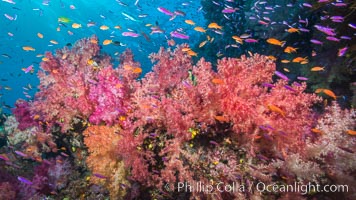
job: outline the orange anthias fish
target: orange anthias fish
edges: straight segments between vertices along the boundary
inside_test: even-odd
[[[311,71],[323,71],[326,69],[324,67],[316,66],[312,68],[311,67]]]
[[[200,32],[204,33],[207,31],[203,28],[198,26],[194,28],[194,30]]]
[[[107,39],[103,41],[103,45],[108,45],[112,43],[112,40],[109,40]]]
[[[322,134],[324,133],[320,130],[316,128],[312,128],[311,131],[314,133],[318,134]]]
[[[290,47],[292,46],[287,46],[284,50],[285,53],[295,53],[296,52],[298,48]]]
[[[243,39],[238,36],[235,35],[231,37],[238,43],[243,44]]]
[[[290,63],[290,61],[285,59],[281,60],[282,63]]]
[[[285,117],[285,112],[280,109],[279,107],[269,104],[267,107],[268,107],[268,109],[272,111],[273,112],[274,112],[278,113],[284,117]]]
[[[43,38],[43,34],[39,33],[37,33],[37,35],[41,40]]]
[[[302,58],[304,57],[297,57],[293,59],[292,62],[300,63],[303,62],[308,61],[307,57]]]
[[[352,130],[347,130],[346,133],[353,136],[356,136],[356,131]]]
[[[197,53],[192,50],[188,50],[190,51],[187,51],[187,54],[191,56],[197,56]]]
[[[331,97],[332,97],[335,101],[337,97],[336,96],[334,92],[328,89],[324,89],[323,92],[325,94]]]
[[[140,67],[136,67],[131,71],[136,74],[142,73],[142,69]]]
[[[199,48],[203,47],[208,41],[206,40],[204,41],[199,44]]]
[[[103,30],[108,30],[110,28],[108,26],[104,25],[100,26],[100,29]]]
[[[219,116],[217,115],[213,117],[220,122],[228,122],[228,119],[223,116]]]
[[[273,38],[269,38],[268,40],[267,38],[267,43],[280,46],[283,47],[285,43],[285,41],[281,41],[277,39]]]
[[[268,59],[274,61],[278,60],[277,59],[275,56],[271,55],[267,56]]]
[[[288,29],[287,32],[292,33],[299,32],[299,29],[291,27],[291,28]]]
[[[195,22],[191,20],[185,20],[185,24],[186,23],[190,25],[195,25]]]
[[[77,23],[73,23],[72,26],[72,28],[77,29],[82,27],[82,25]]]
[[[222,27],[221,25],[220,27],[217,23],[213,22],[214,23],[210,23],[208,26],[208,28],[220,29],[221,31]]]
[[[224,83],[222,79],[214,78],[214,80],[213,78],[211,82],[215,84],[223,84]]]
[[[25,51],[35,51],[35,48],[34,48],[30,46],[24,46],[21,48]]]

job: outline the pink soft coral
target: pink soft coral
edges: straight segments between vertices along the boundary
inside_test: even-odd
[[[297,83],[290,85],[284,80],[280,80],[273,84],[272,79],[275,69],[275,64],[264,56],[255,54],[248,58],[243,55],[240,59],[234,58],[224,58],[218,62],[217,71],[213,70],[211,64],[201,59],[194,67],[190,57],[182,50],[188,46],[182,45],[173,51],[161,49],[158,54],[151,54],[152,61],[158,61],[151,72],[142,79],[142,84],[137,86],[132,95],[132,112],[127,115],[132,123],[121,132],[124,137],[119,141],[120,147],[119,151],[128,166],[132,167],[132,177],[148,186],[156,185],[159,189],[165,182],[203,180],[202,177],[195,177],[191,173],[191,163],[183,162],[182,153],[187,146],[206,142],[218,136],[229,137],[230,141],[247,150],[254,157],[256,153],[271,156],[282,157],[290,151],[295,152],[300,148],[305,135],[309,133],[314,120],[310,106],[319,100],[315,95],[304,93],[306,85]],[[213,144],[218,143],[212,140]]]
[[[59,124],[64,132],[70,128],[72,121],[75,117],[83,119],[87,119],[94,112],[92,119],[96,124],[102,121],[110,123],[114,122],[115,115],[120,113],[115,111],[121,102],[107,102],[112,98],[116,98],[122,95],[119,88],[112,87],[120,83],[110,63],[110,57],[100,54],[100,49],[97,38],[94,36],[90,38],[79,40],[71,49],[65,48],[57,51],[55,55],[49,52],[45,55],[47,60],[41,63],[41,69],[38,73],[40,80],[39,92],[36,93],[35,100],[31,107],[31,112],[40,116],[39,120],[46,122],[50,125]],[[110,106],[114,110],[106,110]],[[94,97],[97,101],[92,101]],[[103,115],[108,115],[105,119]],[[105,96],[100,99],[99,96]]]

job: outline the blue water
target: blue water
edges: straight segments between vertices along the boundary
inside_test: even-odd
[[[55,49],[62,48],[69,43],[72,44],[77,40],[84,37],[89,37],[94,34],[98,36],[100,43],[105,39],[109,39],[120,42],[123,46],[118,46],[112,45],[102,46],[102,50],[113,57],[116,52],[122,53],[126,48],[132,49],[136,59],[142,64],[143,72],[149,71],[152,66],[148,58],[149,53],[157,52],[160,46],[167,46],[167,38],[170,38],[170,32],[179,28],[183,28],[190,37],[190,41],[176,40],[177,43],[186,42],[193,42],[199,38],[199,33],[195,32],[188,24],[184,23],[184,19],[193,19],[197,24],[202,26],[206,23],[200,9],[200,1],[194,1],[178,0],[173,4],[169,1],[150,0],[140,1],[123,0],[119,1],[111,0],[92,1],[80,0],[70,1],[66,0],[54,1],[50,1],[46,6],[46,1],[24,0],[15,0],[16,4],[0,1],[0,54],[7,54],[0,57],[0,75],[1,95],[0,104],[12,106],[18,98],[27,99],[23,93],[23,88],[30,84],[35,88],[27,93],[33,96],[36,86],[39,82],[36,75],[42,57],[36,57],[37,54],[43,54],[47,51],[54,51]],[[163,7],[171,11],[180,10],[186,13],[186,17],[178,16],[170,21],[170,16],[163,14],[156,9],[159,7]],[[149,36],[150,40],[149,42],[142,36],[135,38],[121,36],[122,32],[131,30],[140,34],[144,33]],[[154,34],[150,35],[150,28],[147,24],[157,25],[166,32],[162,34]],[[28,73],[26,75],[22,69],[31,65],[32,63],[35,69],[33,74]],[[64,26],[59,24],[58,17],[65,17],[72,20]],[[22,46],[32,46],[36,51],[23,51]],[[133,21],[126,18],[122,13],[125,13],[140,21]],[[82,24],[81,28],[75,29],[71,27],[72,23]],[[110,26],[109,30],[104,31],[99,28],[102,25]],[[92,27],[87,27],[87,23],[91,21],[97,24]],[[4,16],[6,14],[15,18],[14,20],[10,20]],[[51,44],[50,40],[58,41],[57,45]],[[37,37],[37,33],[43,34],[43,39]],[[3,106],[4,112],[10,112],[7,107]],[[115,29],[116,24],[120,26],[121,30]],[[148,17],[137,17],[145,13]],[[5,86],[9,86],[11,90],[4,89]],[[72,31],[73,35],[69,35],[68,31]],[[58,26],[61,31],[56,31]],[[11,56],[8,59],[6,55]],[[70,7],[72,4],[75,8]],[[117,61],[113,63],[117,65]]]

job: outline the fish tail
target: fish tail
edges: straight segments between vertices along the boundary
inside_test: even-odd
[[[281,43],[281,47],[284,47],[286,43],[286,41],[282,41]]]

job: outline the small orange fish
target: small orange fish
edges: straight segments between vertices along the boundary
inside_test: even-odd
[[[185,24],[186,23],[190,25],[195,25],[195,22],[191,20],[185,20]]]
[[[323,71],[326,69],[324,67],[316,66],[312,68],[311,67],[311,71]]]
[[[208,28],[220,29],[221,31],[222,27],[221,25],[220,27],[217,23],[213,22],[214,23],[210,23],[208,26]]]
[[[36,115],[38,114],[34,115],[33,119],[36,120],[40,118],[40,115]]]
[[[110,28],[108,26],[104,25],[100,26],[100,29],[103,30],[108,30]]]
[[[186,47],[182,48],[183,53],[184,52],[187,52],[191,50],[189,47]]]
[[[228,121],[224,116],[220,116],[217,115],[213,117],[220,122],[228,122]]]
[[[312,128],[311,131],[314,133],[318,134],[322,134],[324,133],[320,130],[316,128]]]
[[[121,30],[121,26],[117,25],[113,27],[116,29],[117,29]]]
[[[43,38],[43,34],[39,33],[37,33],[37,35],[41,40]]]
[[[305,61],[301,61],[300,64],[307,64],[308,62],[308,60],[303,60]]]
[[[215,78],[211,80],[212,83],[217,84],[223,84],[224,83],[222,79]]]
[[[92,38],[91,37],[90,42],[94,44],[98,44],[98,40],[94,38]]]
[[[188,50],[190,51],[187,51],[187,54],[191,56],[197,56],[197,53],[192,50]]]
[[[199,26],[198,26],[194,28],[194,30],[200,32],[204,33],[207,31],[205,29]]]
[[[274,61],[276,61],[278,59],[274,56],[270,55],[266,57],[269,58],[267,59]]]
[[[281,63],[290,63],[290,61],[285,59],[281,60]]]
[[[238,43],[243,44],[243,39],[238,36],[235,35],[231,37]]]
[[[24,46],[21,48],[25,51],[35,51],[35,48],[34,48],[30,46]]]
[[[335,101],[337,97],[336,96],[334,92],[328,89],[324,89],[323,92],[325,94],[331,97],[332,97]]]
[[[82,27],[82,25],[77,23],[73,23],[72,26],[72,28],[77,29]]]
[[[293,59],[292,62],[300,63],[300,62],[308,60],[307,59],[307,57],[302,58],[304,57],[297,57]]]
[[[284,71],[289,72],[291,71],[287,68],[283,68]]]
[[[286,42],[285,41],[281,41],[277,39],[274,38],[270,38],[266,40],[267,42],[268,43],[273,45],[277,45],[283,47]]]
[[[278,113],[284,117],[285,117],[285,112],[280,109],[279,107],[269,104],[267,107],[268,107],[268,109],[274,112]]]
[[[204,41],[199,44],[199,48],[203,47],[208,41],[206,40]]]
[[[136,74],[142,73],[142,69],[139,67],[137,67],[133,69],[132,72]]]
[[[58,42],[54,40],[50,40],[50,43],[54,44],[58,44]]]
[[[298,48],[290,47],[292,46],[287,46],[284,50],[285,53],[295,53],[296,52]]]
[[[45,62],[50,60],[46,57],[44,57],[43,56],[42,61],[44,61]]]
[[[356,135],[356,131],[352,130],[347,130],[346,133],[350,135],[355,136]]]
[[[108,45],[112,43],[112,40],[109,40],[107,39],[103,41],[103,45]]]
[[[299,34],[299,29],[291,27],[291,28],[288,29],[287,32],[292,33],[298,32]]]

